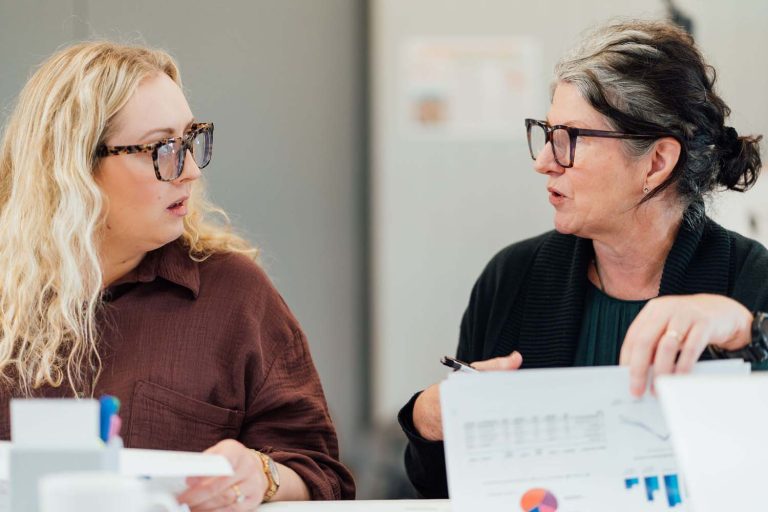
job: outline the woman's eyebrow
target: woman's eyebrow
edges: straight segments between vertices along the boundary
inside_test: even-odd
[[[163,128],[155,128],[150,130],[143,135],[139,140],[145,140],[151,136],[157,134],[161,135],[164,134],[172,137],[175,132],[174,128],[168,127]],[[183,131],[186,132],[195,122],[194,116],[186,125]]]
[[[571,127],[585,127],[586,123],[582,121],[576,120],[568,120],[568,121],[556,123],[558,125],[563,125]],[[549,119],[547,119],[547,121],[550,125],[551,126],[555,126],[555,123],[551,123]]]

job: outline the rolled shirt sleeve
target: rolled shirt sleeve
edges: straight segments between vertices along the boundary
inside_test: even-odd
[[[269,454],[275,461],[291,468],[303,479],[313,500],[355,499],[355,488],[352,475],[340,461],[337,438],[324,396],[321,384],[302,332],[297,329],[279,350],[272,361],[260,386],[253,394],[253,399],[246,412],[246,417],[239,439],[244,445]]]

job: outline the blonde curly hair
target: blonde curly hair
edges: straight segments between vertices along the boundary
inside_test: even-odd
[[[8,121],[0,149],[0,379],[25,396],[43,385],[60,386],[66,382],[75,394],[91,394],[100,371],[97,317],[104,285],[99,254],[99,243],[105,218],[105,200],[93,176],[98,166],[97,149],[109,135],[115,118],[145,77],[163,72],[181,86],[178,67],[171,56],[163,51],[108,42],[86,42],[67,47],[47,59],[27,82]],[[202,180],[197,180],[192,188],[182,239],[193,260],[200,261],[217,252],[240,252],[256,258],[257,250],[233,232],[225,213],[206,200]],[[211,221],[211,213],[220,217],[218,222]]]

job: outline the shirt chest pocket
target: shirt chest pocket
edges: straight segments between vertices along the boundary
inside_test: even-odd
[[[136,448],[188,451],[202,451],[227,438],[237,438],[244,418],[244,412],[218,406],[195,399],[159,385],[145,381],[140,381],[136,383],[131,403],[131,408],[128,428],[126,432],[126,446]]]

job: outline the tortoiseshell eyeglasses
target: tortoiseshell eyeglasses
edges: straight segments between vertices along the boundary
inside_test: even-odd
[[[622,139],[657,139],[665,137],[675,137],[672,133],[658,132],[640,134],[578,128],[562,125],[551,126],[545,121],[530,119],[525,119],[525,123],[530,154],[534,162],[545,147],[547,143],[551,143],[551,148],[555,161],[560,167],[569,168],[573,166],[576,144],[579,137],[596,137]]]
[[[210,123],[194,123],[183,136],[163,139],[154,143],[138,145],[116,146],[101,145],[97,151],[97,157],[103,157],[115,155],[151,152],[156,178],[161,181],[172,181],[178,178],[183,171],[184,163],[187,150],[191,152],[197,166],[201,169],[206,167],[210,162],[212,154],[214,124]]]

